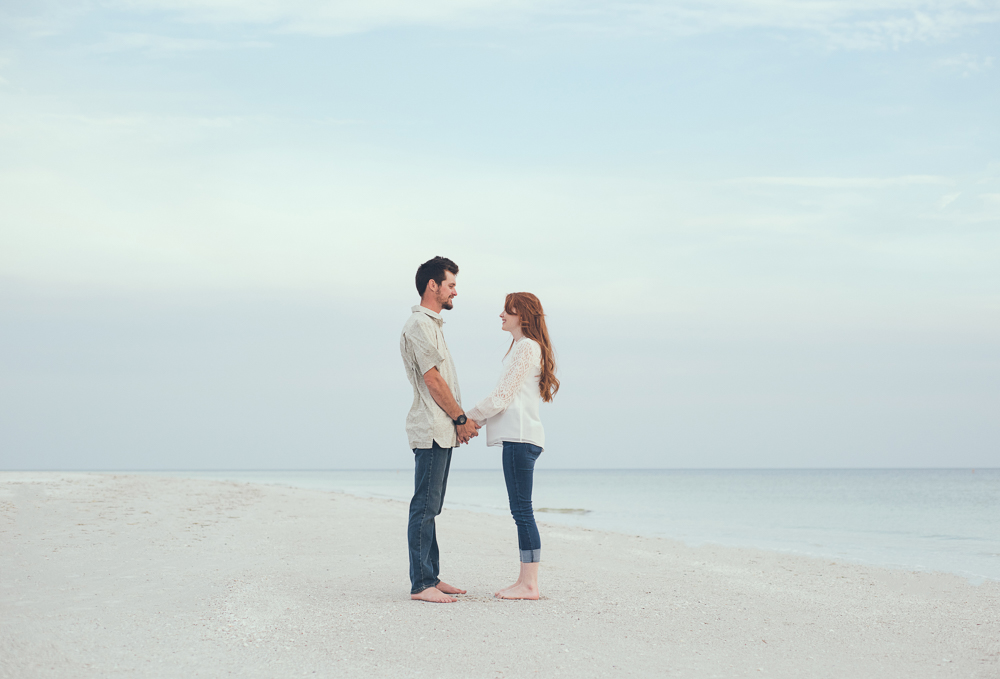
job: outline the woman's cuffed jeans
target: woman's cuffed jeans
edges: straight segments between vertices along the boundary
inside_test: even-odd
[[[516,523],[520,553],[520,562],[525,563],[535,563],[540,561],[541,540],[533,515],[532,500],[533,473],[534,465],[542,451],[541,447],[529,443],[511,442],[504,441],[502,458],[504,474],[511,513]]]
[[[409,507],[409,517],[407,534],[409,554],[411,593],[415,594],[439,583],[439,555],[434,519],[442,510],[452,454],[452,448],[443,448],[432,442],[432,449],[413,449],[415,460],[414,494]]]

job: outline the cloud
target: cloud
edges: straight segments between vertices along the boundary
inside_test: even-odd
[[[604,20],[612,24],[620,21],[635,27],[642,26],[666,32],[693,33],[759,29],[812,34],[831,47],[845,49],[875,49],[894,48],[907,43],[934,41],[956,36],[974,26],[1000,22],[1000,6],[995,2],[983,3],[961,0],[885,0],[828,2],[824,0],[706,0],[696,1],[676,0],[671,2],[601,3]]]
[[[942,197],[939,202],[939,207],[943,209],[955,201],[961,194],[960,192],[958,193],[954,193],[943,196]]]
[[[71,3],[62,3],[55,0],[26,0],[22,2],[0,3],[0,25],[5,29],[6,37],[14,34],[35,38],[43,38],[64,33],[98,9],[97,3],[87,0]]]
[[[187,22],[217,24],[253,24],[271,27],[280,32],[304,33],[326,35],[346,34],[399,25],[435,25],[439,26],[482,25],[508,17],[531,15],[553,3],[549,0],[527,0],[508,2],[497,0],[432,0],[417,3],[398,0],[374,0],[367,2],[300,0],[249,0],[245,2],[226,0],[119,0],[108,5],[132,13],[159,12],[171,13]]]
[[[687,35],[756,29],[809,34],[831,47],[842,49],[888,49],[909,43],[949,39],[981,25],[1000,23],[1000,4],[995,0],[696,0],[640,0],[626,3],[614,0],[430,0],[371,0],[364,2],[296,0],[109,0],[103,7],[132,14],[162,13],[190,23],[258,25],[272,31],[324,35],[347,34],[398,26],[435,26],[449,28],[489,27],[528,28],[535,30],[577,30],[585,33]]]
[[[154,55],[165,55],[195,52],[224,50],[238,48],[251,48],[268,47],[269,43],[258,41],[233,42],[204,39],[174,37],[144,33],[114,33],[109,35],[105,41],[94,46],[92,51],[101,52],[139,51]]]
[[[938,65],[947,69],[960,72],[964,78],[987,70],[992,68],[994,61],[993,57],[977,57],[967,53],[963,53],[955,56],[939,60]]]
[[[872,177],[752,177],[737,179],[734,183],[750,185],[786,186],[825,189],[875,189],[921,185],[950,185],[954,181],[946,177],[927,175],[906,175],[908,176],[882,178]]]

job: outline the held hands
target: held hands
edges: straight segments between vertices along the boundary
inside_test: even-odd
[[[466,424],[456,426],[456,430],[460,444],[465,444],[478,435],[478,430],[482,427],[473,420],[468,418]]]

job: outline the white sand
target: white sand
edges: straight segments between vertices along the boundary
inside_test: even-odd
[[[894,571],[758,551],[716,547],[688,548],[677,542],[543,525],[542,601],[498,602],[490,594],[516,575],[516,537],[511,519],[446,509],[438,521],[445,580],[470,590],[457,604],[435,605],[408,600],[405,503],[283,487],[123,475],[2,473],[0,477],[0,677],[293,677],[552,677],[660,676],[681,677],[1000,677],[1000,582],[972,585],[956,576]]]

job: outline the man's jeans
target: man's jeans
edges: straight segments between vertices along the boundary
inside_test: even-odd
[[[408,539],[411,587],[411,595],[439,584],[439,555],[434,518],[441,513],[452,454],[452,448],[442,448],[433,442],[430,449],[413,449],[415,457],[415,491],[409,507]]]
[[[540,561],[541,541],[533,514],[532,502],[533,470],[535,464],[543,449],[533,444],[504,441],[502,458],[504,475],[507,488],[510,509],[517,527],[521,563],[536,563]]]

